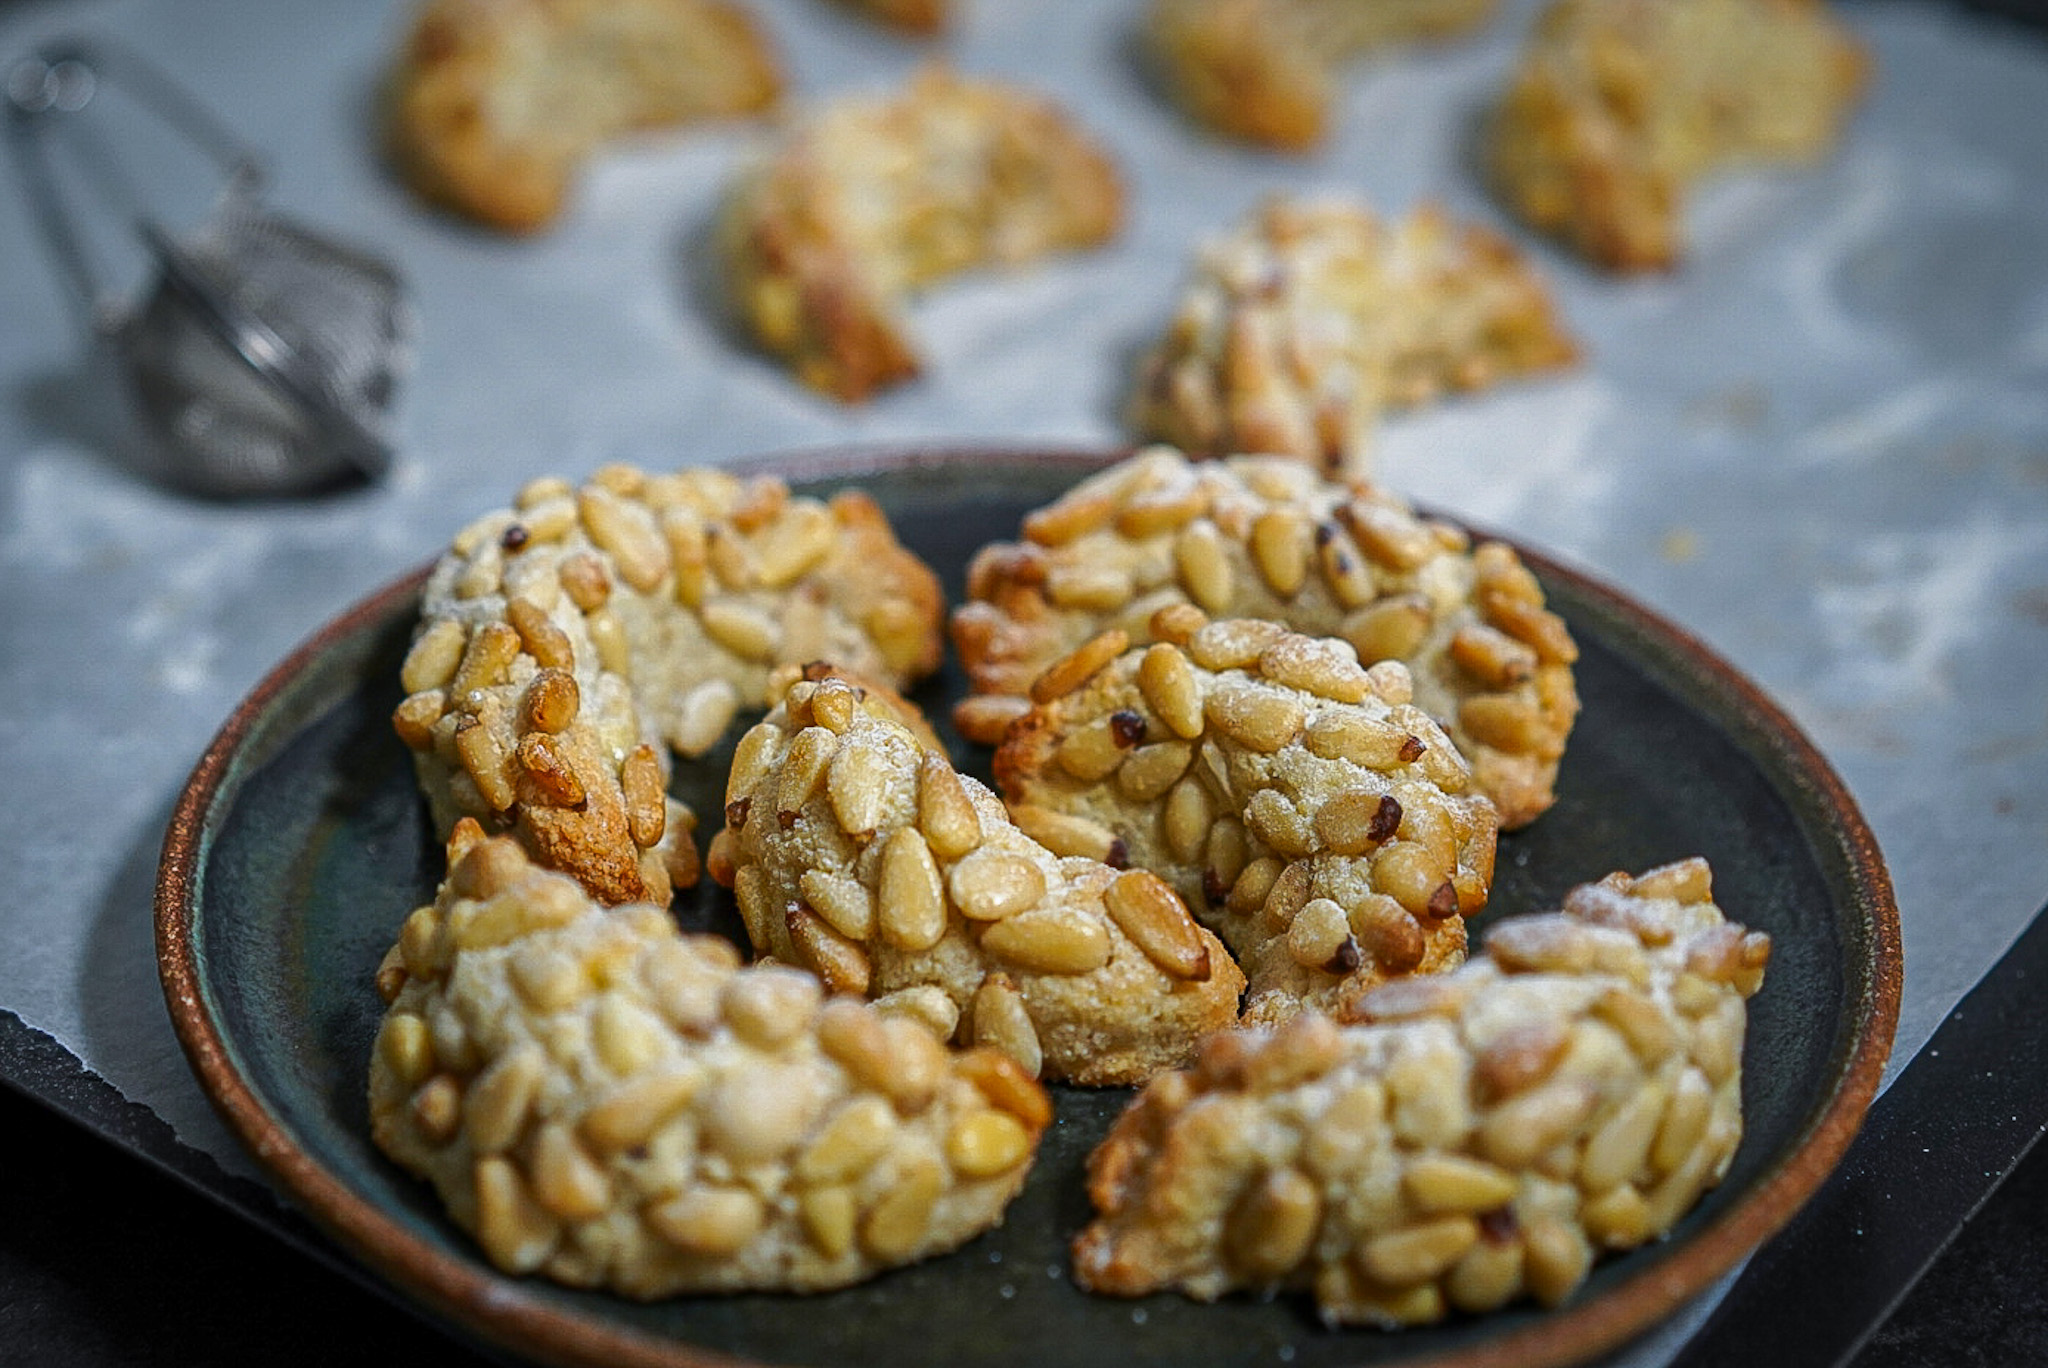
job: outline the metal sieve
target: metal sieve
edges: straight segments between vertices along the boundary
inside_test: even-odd
[[[297,495],[383,475],[393,455],[383,424],[411,353],[412,316],[401,279],[387,263],[269,212],[258,200],[263,174],[257,157],[185,93],[137,58],[102,45],[71,41],[46,47],[12,67],[5,84],[10,126],[32,208],[61,272],[86,306],[95,338],[117,357],[163,478],[195,492],[222,497]],[[209,219],[190,236],[175,238],[146,213],[132,220],[152,274],[137,303],[107,292],[61,192],[49,146],[52,121],[87,108],[103,85],[117,85],[219,164],[226,184]]]

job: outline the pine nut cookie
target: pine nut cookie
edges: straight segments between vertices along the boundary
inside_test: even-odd
[[[1117,172],[1105,149],[1052,103],[1011,86],[967,79],[937,66],[925,70],[899,95],[837,101],[794,126],[765,164],[741,180],[728,199],[723,232],[737,314],[759,345],[788,364],[805,384],[849,403],[918,374],[922,366],[899,310],[906,295],[936,280],[976,267],[1019,265],[1058,250],[1099,245],[1120,228],[1123,201]]]
[[[1469,793],[1470,770],[1434,721],[1413,705],[1407,667],[1388,661],[1368,672],[1342,640],[1304,637],[1263,619],[1206,623],[1198,609],[1182,605],[1162,609],[1151,626],[1154,645],[1127,650],[1085,674],[1123,635],[1114,631],[1084,645],[1034,683],[1035,707],[1011,728],[993,763],[1013,818],[1023,830],[1062,854],[1098,854],[1104,839],[1121,846],[1130,864],[1162,876],[1224,941],[1249,979],[1244,1021],[1270,1026],[1305,1010],[1326,1010],[1393,975],[1443,973],[1464,961],[1465,917],[1487,903],[1498,818],[1489,800]]]
[[[460,533],[428,579],[419,632],[400,672],[407,697],[394,713],[442,833],[467,814],[492,831],[514,832],[539,863],[570,873],[604,902],[668,901],[672,887],[695,881],[694,816],[666,794],[670,751],[695,756],[716,743],[742,707],[762,707],[775,665],[830,656],[897,686],[931,672],[941,656],[941,594],[933,573],[897,542],[878,506],[867,495],[845,491],[827,502],[792,495],[781,480],[699,468],[660,476],[615,464],[578,488],[559,478],[534,481],[505,509],[486,514]]]
[[[1495,541],[1473,546],[1462,530],[1418,515],[1393,495],[1364,481],[1325,479],[1303,462],[1272,456],[1193,463],[1170,448],[1152,448],[1087,479],[1023,521],[1023,541],[985,546],[968,567],[968,601],[954,610],[950,632],[976,692],[956,709],[955,722],[968,738],[992,745],[1029,706],[1029,688],[1046,667],[1104,630],[1119,629],[1141,644],[1159,607],[1190,602],[1215,618],[1269,618],[1305,635],[1343,638],[1364,662],[1402,660],[1411,670],[1415,704],[1443,726],[1508,829],[1526,824],[1551,805],[1556,769],[1579,706],[1571,670],[1577,649],[1562,620],[1545,608],[1541,587],[1511,548]]]
[[[1869,63],[1861,46],[1819,0],[1556,0],[1540,19],[1486,133],[1485,159],[1505,204],[1531,226],[1556,237],[1600,266],[1623,271],[1671,269],[1683,255],[1683,200],[1694,182],[1725,167],[1760,162],[1812,163],[1833,147],[1866,82]]]
[[[390,83],[389,138],[398,168],[417,193],[487,225],[514,233],[541,230],[558,216],[580,166],[603,144],[629,132],[761,111],[776,102],[782,82],[773,52],[749,11],[725,0],[425,0],[414,17]]]
[[[1519,374],[1570,365],[1578,356],[1534,267],[1508,240],[1477,225],[1455,223],[1434,204],[1391,224],[1354,202],[1270,200],[1242,228],[1204,250],[1166,332],[1139,364],[1133,422],[1140,432],[1206,458],[1242,452],[1286,454],[1335,470],[1365,474],[1378,417],[1386,410],[1420,404],[1446,391],[1482,389]]]
[[[1741,1059],[1749,998],[1761,984],[1770,941],[1727,921],[1712,901],[1707,864],[1695,859],[1632,877],[1620,873],[1568,893],[1561,913],[1505,920],[1490,931],[1482,957],[1450,976],[1388,983],[1349,1002],[1337,1020],[1304,1014],[1276,1032],[1214,1036],[1193,1068],[1153,1080],[1090,1159],[1090,1191],[1099,1215],[1074,1241],[1075,1274],[1088,1290],[1129,1297],[1169,1288],[1206,1301],[1238,1289],[1310,1290],[1325,1322],[1393,1327],[1495,1309],[1525,1296],[1553,1306],[1569,1298],[1598,1256],[1663,1236],[1726,1171],[1742,1135]]]
[[[814,977],[788,967],[743,967],[728,941],[679,933],[665,910],[648,904],[604,907],[569,877],[533,866],[518,844],[463,820],[450,843],[449,873],[434,902],[413,912],[378,976],[389,1007],[373,1049],[368,1098],[376,1144],[403,1167],[433,1183],[451,1215],[499,1269],[650,1299],[681,1292],[836,1288],[955,1247],[995,1224],[1023,1182],[1052,1109],[1043,1091],[1006,1056],[988,1048],[950,1054],[924,1027],[847,998],[827,999]]]
[[[730,883],[755,950],[815,971],[833,991],[868,995],[929,1018],[943,1032],[1002,1049],[1031,1073],[1083,1084],[1130,1084],[1188,1062],[1198,1037],[1233,1023],[1245,980],[1223,948],[1158,876],[1102,860],[1057,854],[1015,826],[999,801],[845,678],[798,679],[768,716],[741,739],[733,764],[724,829],[712,844],[708,864],[715,878]]]
[[[1147,38],[1169,92],[1194,120],[1220,133],[1285,150],[1302,151],[1324,140],[1342,63],[1351,58],[1389,44],[1455,36],[1481,25],[1494,12],[1495,0],[1156,0],[1147,19]]]

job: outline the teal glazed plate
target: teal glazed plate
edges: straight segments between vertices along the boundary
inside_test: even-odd
[[[1745,1063],[1746,1137],[1725,1180],[1662,1242],[1604,1261],[1564,1307],[1522,1307],[1397,1333],[1323,1328],[1306,1297],[1112,1300],[1082,1294],[1067,1273],[1066,1242],[1089,1218],[1082,1166],[1129,1093],[1056,1088],[1057,1121],[1006,1224],[954,1253],[835,1294],[676,1298],[649,1304],[498,1274],[441,1211],[432,1191],[385,1160],[370,1141],[364,1081],[382,1007],[373,974],[409,911],[431,898],[443,865],[405,749],[389,727],[424,571],[389,586],[323,629],[282,663],[230,717],[183,792],[165,843],[157,901],[158,954],[172,1019],[196,1074],[225,1119],[282,1188],[343,1247],[427,1313],[511,1356],[574,1365],[852,1364],[1203,1368],[1207,1364],[1549,1366],[1581,1361],[1637,1336],[1713,1283],[1786,1222],[1841,1158],[1875,1092],[1894,1032],[1902,970],[1897,910],[1875,841],[1836,774],[1777,706],[1699,641],[1581,573],[1524,551],[1583,649],[1577,677],[1584,704],[1549,814],[1501,842],[1492,907],[1475,924],[1554,906],[1572,884],[1697,854],[1712,861],[1720,904],[1775,942],[1767,980],[1753,1003]],[[905,542],[935,566],[957,603],[968,558],[988,540],[1015,538],[1022,515],[1122,453],[975,449],[819,453],[761,463],[810,491],[858,483],[882,502]],[[702,813],[718,813],[725,766],[717,755],[679,768],[677,793]],[[707,887],[679,901],[678,916],[698,929],[734,925],[726,894]],[[965,681],[952,665],[915,697],[941,725]],[[964,767],[986,777],[987,756],[946,733]]]

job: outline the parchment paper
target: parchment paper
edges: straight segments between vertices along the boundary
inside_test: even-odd
[[[765,137],[758,125],[645,137],[600,159],[556,230],[533,240],[503,240],[425,211],[385,175],[368,135],[376,82],[404,14],[382,5],[297,0],[76,3],[16,4],[0,14],[0,60],[56,32],[99,31],[141,48],[274,157],[276,207],[389,255],[411,279],[421,321],[416,373],[400,400],[401,466],[381,487],[311,503],[235,507],[187,500],[140,481],[117,460],[121,409],[13,181],[0,194],[0,738],[11,786],[0,820],[0,1001],[234,1172],[255,1171],[210,1113],[172,1039],[151,958],[150,896],[164,821],[189,768],[235,702],[289,648],[350,602],[439,550],[453,530],[530,478],[624,459],[659,468],[853,440],[1117,442],[1133,354],[1163,325],[1193,246],[1280,189],[1352,193],[1391,213],[1433,196],[1460,213],[1504,225],[1468,167],[1471,123],[1508,66],[1532,8],[1516,3],[1483,39],[1358,65],[1329,148],[1299,160],[1248,152],[1191,133],[1133,70],[1130,3],[967,0],[960,32],[937,47],[901,41],[816,0],[760,0],[801,100],[890,83],[934,55],[1052,92],[1116,148],[1132,193],[1129,229],[1107,250],[937,288],[914,311],[930,374],[860,410],[837,407],[732,345],[706,307],[701,239],[725,181]],[[1582,368],[1390,420],[1378,472],[1398,489],[1582,564],[1701,635],[1780,699],[1843,773],[1889,855],[1906,932],[1907,976],[1895,1071],[2037,911],[2048,877],[2048,42],[1926,2],[1843,6],[1877,58],[1876,84],[1837,156],[1813,170],[1727,177],[1693,204],[1691,259],[1671,278],[1611,280],[1530,239],[1588,356]],[[190,220],[214,185],[201,164],[148,152],[136,180]],[[1660,1362],[1688,1324],[1678,1322],[1630,1356]]]

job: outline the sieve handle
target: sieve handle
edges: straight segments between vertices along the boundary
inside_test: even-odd
[[[32,212],[62,274],[90,312],[96,329],[107,333],[119,328],[127,307],[106,288],[63,195],[46,147],[48,126],[54,119],[79,113],[92,103],[103,83],[117,85],[220,166],[231,194],[251,194],[262,184],[265,174],[261,158],[207,109],[162,72],[132,54],[105,43],[74,38],[52,42],[19,61],[7,72],[5,88],[9,133],[17,152],[17,163],[29,189]]]

